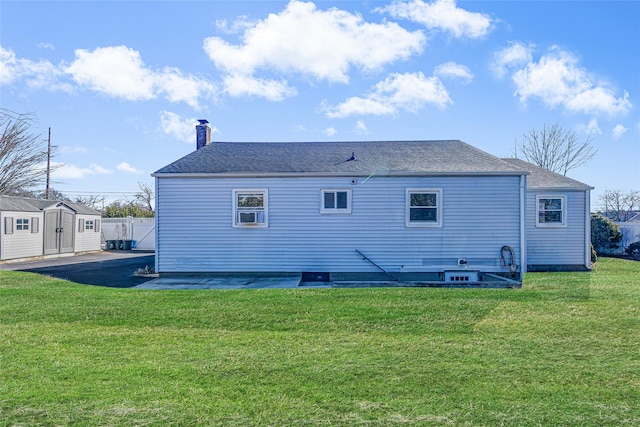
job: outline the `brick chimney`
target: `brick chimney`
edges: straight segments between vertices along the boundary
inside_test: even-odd
[[[208,125],[209,121],[202,119],[198,120],[200,124],[196,125],[197,143],[197,149],[199,149],[206,145],[211,145],[211,129]]]

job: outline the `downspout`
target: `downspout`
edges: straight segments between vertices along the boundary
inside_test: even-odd
[[[159,186],[159,177],[155,176],[155,194],[156,198],[155,215],[155,261],[155,265],[154,272],[159,274],[159,249],[160,245],[159,234],[159,221],[158,219],[160,215],[160,209],[159,209],[161,205],[160,201]]]
[[[525,272],[527,271],[527,260],[526,237],[526,186],[526,175],[521,175],[520,178],[520,266],[521,264],[520,273],[520,281],[523,281]]]
[[[591,261],[591,224],[590,201],[590,190],[586,190],[585,193],[585,265],[587,269],[591,270],[592,266]]]

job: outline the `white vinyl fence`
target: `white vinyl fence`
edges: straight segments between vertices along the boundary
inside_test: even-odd
[[[130,240],[132,250],[155,250],[155,218],[136,218],[128,217],[126,218],[102,218],[102,222],[101,226],[103,243],[108,244],[106,243],[113,240],[120,241]],[[112,249],[107,246],[106,249]]]
[[[622,250],[628,248],[630,244],[636,242],[640,241],[640,222],[634,221],[630,221],[626,222],[617,222],[615,223],[619,228],[623,236],[622,240],[620,244]]]

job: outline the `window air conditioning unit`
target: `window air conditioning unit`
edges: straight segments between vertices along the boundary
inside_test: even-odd
[[[258,223],[263,222],[263,212],[259,211],[246,211],[244,212],[239,212],[239,223],[244,224],[254,224]]]

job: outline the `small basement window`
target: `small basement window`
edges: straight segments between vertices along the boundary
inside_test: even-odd
[[[16,231],[27,231],[30,229],[29,226],[29,219],[27,218],[20,218],[16,219]]]
[[[406,227],[442,227],[442,189],[406,189]]]
[[[566,226],[566,196],[543,196],[541,195],[536,197],[537,215],[537,219],[536,226],[541,227],[562,227]]]
[[[347,189],[328,189],[326,190],[322,190],[321,213],[351,213],[351,190]]]
[[[268,227],[268,192],[265,188],[258,190],[233,190],[233,227],[259,227],[264,228]]]

